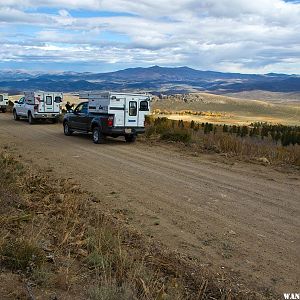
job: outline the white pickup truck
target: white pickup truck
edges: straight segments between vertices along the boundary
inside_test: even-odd
[[[54,123],[56,123],[59,117],[60,113],[60,104],[63,99],[63,93],[39,92],[25,92],[23,97],[18,101],[15,101],[13,111],[13,115],[15,120],[19,120],[21,118],[27,118],[30,124],[34,124],[36,120],[47,119],[51,120]]]
[[[8,102],[8,95],[7,93],[4,93],[0,94],[0,112],[1,110],[4,114],[5,113],[7,108]]]

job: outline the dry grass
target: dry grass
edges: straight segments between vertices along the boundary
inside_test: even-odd
[[[186,259],[175,253],[169,251],[156,244],[147,242],[143,236],[114,216],[101,211],[101,200],[81,190],[79,185],[69,180],[57,179],[39,170],[34,170],[23,165],[6,152],[0,154],[0,224],[0,259],[1,275],[11,279],[0,283],[0,290],[4,299],[15,299],[23,297],[45,299],[51,295],[61,299],[192,299],[264,299],[264,298],[241,287],[236,287],[229,280],[217,275],[213,276],[201,268],[197,262]]]
[[[152,104],[152,108],[154,111],[167,112],[168,118],[177,120],[183,118],[187,121],[193,120],[199,122],[206,122],[226,124],[246,125],[255,122],[261,122],[278,123],[286,125],[300,125],[300,106],[293,103],[287,103],[283,104],[278,102],[272,103],[268,101],[240,99],[224,96],[205,93],[192,93],[185,95],[178,95],[168,96],[161,100],[155,98]],[[184,111],[194,112],[193,114],[189,113],[179,117],[178,113]],[[200,116],[199,112],[203,113]]]
[[[195,152],[221,153],[229,157],[237,157],[240,159],[250,161],[258,161],[263,158],[267,159],[268,163],[276,165],[280,164],[300,167],[300,145],[292,145],[285,147],[281,146],[280,142],[276,143],[272,141],[271,137],[266,137],[262,140],[260,136],[253,137],[247,136],[242,138],[236,134],[231,134],[227,132],[223,132],[223,126],[210,124],[213,130],[205,134],[205,129],[202,124],[183,121],[170,120],[166,118],[156,118],[152,117],[148,117],[146,132],[146,138],[160,140],[165,140],[184,143],[191,150]]]

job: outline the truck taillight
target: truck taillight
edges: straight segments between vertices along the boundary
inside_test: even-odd
[[[34,110],[37,111],[38,111],[38,105],[34,105]]]
[[[113,127],[113,126],[114,117],[113,116],[109,116],[107,120],[107,126],[109,127]]]

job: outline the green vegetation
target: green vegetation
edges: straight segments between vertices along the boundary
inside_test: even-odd
[[[215,125],[211,123],[197,123],[194,121],[189,122],[170,120],[166,118],[155,118],[151,116],[147,118],[147,124],[146,137],[151,138],[155,137],[162,140],[185,143],[191,146],[193,150],[205,151],[223,153],[246,158],[257,159],[264,157],[268,159],[270,163],[283,163],[293,165],[300,166],[300,126],[293,126],[275,125],[264,123],[254,123],[249,126],[225,125]]]
[[[43,255],[41,249],[37,246],[33,242],[24,240],[12,240],[14,241],[7,240],[2,246],[1,252],[2,258],[2,264],[6,267],[13,270],[18,271],[16,270],[28,271],[35,268],[39,268],[43,262]]]

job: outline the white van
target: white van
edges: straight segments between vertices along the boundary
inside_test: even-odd
[[[3,93],[1,94],[0,95],[0,112],[1,110],[4,114],[6,112],[8,104],[8,95],[7,93]]]
[[[29,123],[32,124],[36,121],[34,120],[48,119],[55,123],[56,123],[59,117],[60,113],[60,104],[63,100],[63,93],[43,92],[25,92],[23,97],[18,101],[15,102],[13,110],[14,119],[18,121],[21,117],[24,118],[28,118]]]

